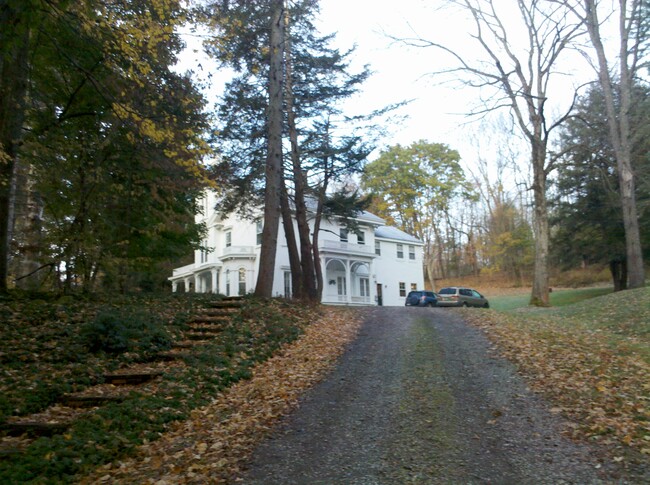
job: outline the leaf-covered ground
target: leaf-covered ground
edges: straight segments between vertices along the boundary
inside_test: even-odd
[[[573,437],[604,444],[610,448],[616,461],[629,462],[630,466],[647,465],[650,460],[650,288],[608,295],[561,308],[541,309],[530,308],[511,313],[463,311],[465,317],[485,330],[503,354],[518,365],[522,373],[528,377],[531,387],[547,396],[555,406],[553,410],[570,418]]]
[[[329,307],[323,309],[323,317],[306,328],[304,335],[267,361],[254,367],[251,380],[241,381],[222,393],[210,404],[192,412],[188,420],[180,423],[158,440],[141,446],[136,456],[100,468],[93,474],[81,479],[81,483],[154,483],[158,485],[185,483],[227,483],[235,478],[254,447],[269,433],[273,424],[293,409],[302,393],[323,377],[356,334],[361,323],[350,310]]]

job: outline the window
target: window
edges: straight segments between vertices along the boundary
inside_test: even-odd
[[[343,242],[348,242],[348,231],[349,230],[341,228],[343,229],[340,229],[340,241]]]
[[[346,278],[343,276],[338,276],[337,279],[337,292],[339,296],[343,296],[347,294],[346,283]]]
[[[289,271],[285,271],[284,274],[284,297],[287,298],[291,298],[292,294],[291,285],[291,272]]]
[[[406,295],[406,286],[405,282],[399,282],[399,296],[401,297],[405,297]]]
[[[204,247],[201,249],[200,256],[200,262],[205,264],[208,260],[208,253],[207,244],[208,244],[207,240],[203,240],[201,244]]]
[[[359,281],[360,281],[360,296],[364,297],[368,297],[370,296],[369,289],[369,279],[367,278],[362,277]]]
[[[227,231],[225,234],[225,246],[227,247],[231,247],[232,243],[232,233],[231,231]]]
[[[239,285],[238,290],[239,290],[238,295],[242,296],[246,294],[246,272],[245,268],[240,268],[238,272],[238,281]]]
[[[403,244],[397,244],[397,258],[402,259],[404,258],[404,255]]]
[[[357,235],[357,241],[359,245],[365,245],[365,233],[363,232],[358,232]]]
[[[409,259],[411,260],[415,260],[415,247],[410,245],[409,246]]]
[[[377,255],[381,255],[381,248],[380,241],[375,240],[375,254]]]
[[[415,283],[411,283],[411,290],[413,291],[417,290],[417,284]]]
[[[257,245],[261,245],[262,243],[263,224],[263,220],[259,220],[256,222],[257,240]]]

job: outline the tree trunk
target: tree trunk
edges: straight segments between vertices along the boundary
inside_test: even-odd
[[[292,291],[292,297],[299,299],[303,297],[302,278],[302,274],[300,262],[300,258],[297,246],[290,205],[286,188],[283,183],[281,195],[281,203],[282,221],[287,245],[290,264]]]
[[[314,223],[314,230],[312,242],[312,249],[315,275],[316,293],[316,302],[322,302],[322,297],[324,285],[323,273],[322,268],[318,243],[320,227],[322,218],[323,202],[323,196],[319,196]]]
[[[268,132],[267,139],[268,149],[265,173],[265,198],[264,219],[258,276],[254,295],[268,299],[272,296],[280,214],[280,195],[282,180],[282,102],[284,30],[283,7],[283,0],[273,0],[271,8],[270,62],[268,91],[269,97],[269,103],[267,117]]]
[[[633,75],[630,71],[628,63],[628,42],[632,21],[628,24],[626,4],[623,0],[619,0],[619,30],[620,42],[619,57],[620,79],[620,105],[617,110],[615,99],[615,89],[601,37],[596,2],[592,0],[584,0],[586,25],[597,56],[599,81],[604,94],[610,137],[615,152],[620,189],[620,197],[625,233],[629,288],[637,288],[645,286],[645,274],[635,195],[635,182],[631,159],[631,138],[629,122],[633,82]]]
[[[38,290],[41,286],[43,279],[43,270],[50,265],[42,265],[41,258],[41,236],[42,222],[41,218],[42,204],[34,189],[31,173],[31,167],[20,160],[16,160],[14,200],[15,214],[13,218],[13,240],[10,245],[12,256],[10,263],[9,272],[15,278],[16,286],[25,290]]]
[[[533,183],[534,203],[534,219],[533,224],[535,239],[535,250],[533,283],[530,304],[538,306],[549,306],[549,278],[548,265],[549,231],[546,192],[546,181],[547,175],[545,169],[546,150],[544,145],[533,141],[532,146]]]
[[[7,283],[11,234],[13,222],[13,206],[12,187],[14,183],[14,172],[25,112],[25,99],[27,87],[27,75],[29,40],[30,33],[19,12],[4,2],[0,15],[0,43],[5,45],[0,46],[0,292],[7,292]]]
[[[289,31],[289,13],[285,10],[285,91],[286,95],[285,100],[286,106],[289,137],[291,149],[290,154],[292,163],[295,194],[295,213],[300,244],[300,257],[302,280],[302,287],[304,291],[304,297],[311,301],[316,301],[318,297],[315,280],[315,273],[306,203],[306,181],[302,170],[299,151],[294,102],[293,83],[293,68],[290,36]]]
[[[614,290],[615,292],[620,291],[627,289],[627,267],[625,259],[616,259],[609,262],[610,272],[612,276]]]

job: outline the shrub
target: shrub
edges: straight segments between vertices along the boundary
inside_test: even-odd
[[[173,340],[165,328],[165,323],[160,317],[139,309],[129,308],[116,309],[115,308],[100,310],[94,320],[83,327],[80,333],[85,344],[91,352],[103,352],[117,354],[128,352],[134,352],[140,354],[147,354],[170,348]]]

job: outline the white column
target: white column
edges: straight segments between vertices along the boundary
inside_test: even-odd
[[[374,272],[374,259],[371,259],[369,266],[369,280],[368,282],[369,286],[369,290],[370,304],[378,305],[377,299],[376,286],[376,276]]]
[[[351,277],[350,260],[346,260],[346,301],[349,305],[351,302],[351,289],[352,291],[351,282]]]
[[[218,272],[215,268],[211,270],[212,284],[212,293],[218,293],[218,277],[217,279]]]
[[[190,278],[185,278],[184,280],[185,292],[189,292],[190,290]]]
[[[177,292],[177,283],[176,281],[172,281],[172,291],[173,293]]]

